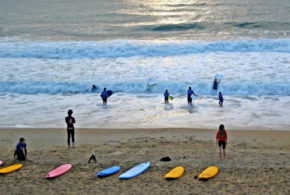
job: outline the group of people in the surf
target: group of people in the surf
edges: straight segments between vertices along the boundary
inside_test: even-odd
[[[193,90],[190,86],[187,91],[187,101],[190,106],[192,106],[193,105],[192,100],[192,96],[194,96],[198,97],[198,96]],[[211,88],[215,91],[217,91],[219,86],[219,84],[221,80],[222,79],[215,78],[213,82],[213,87]],[[169,101],[170,94],[167,88],[164,93],[164,101],[166,105],[167,103],[168,105]],[[223,107],[223,100],[224,100],[222,92],[220,91],[218,95],[219,101],[219,106]]]
[[[104,88],[100,95],[102,99],[103,103],[103,105],[106,105],[107,103],[108,97],[110,97],[111,96],[113,92]],[[193,100],[192,97],[193,96],[199,97],[198,96],[193,90],[190,85],[187,91],[187,99],[188,105],[192,106],[193,105],[192,100]],[[222,80],[215,77],[212,88],[215,92],[217,91],[219,87],[219,84],[221,81]],[[165,104],[168,104],[169,102],[170,96],[173,100],[173,98],[170,94],[167,88],[164,93],[164,100]],[[223,102],[224,100],[222,92],[220,91],[218,95],[219,102],[219,106],[223,107]],[[93,85],[91,91],[96,93],[97,89],[96,85]]]
[[[194,96],[198,97],[198,95],[193,91],[191,87],[189,87],[187,91],[187,101],[190,106],[194,105],[192,103],[192,96]],[[213,91],[217,92],[216,91],[218,90],[219,84],[221,80],[222,79],[215,78],[213,82],[213,88],[212,86]],[[168,89],[166,89],[164,93],[164,100],[167,105],[169,102],[170,92],[169,94]],[[220,91],[218,95],[219,102],[219,106],[223,107],[223,102],[224,100],[222,92]]]

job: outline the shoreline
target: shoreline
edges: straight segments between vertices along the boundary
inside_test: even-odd
[[[150,131],[148,130],[160,131],[164,130],[169,131],[174,131],[179,130],[187,132],[202,132],[211,131],[215,131],[218,129],[210,128],[188,128],[180,127],[182,128],[174,127],[168,127],[170,128],[163,127],[159,127],[133,128],[128,127],[120,128],[94,128],[88,127],[90,128],[82,127],[75,127],[75,129],[76,129],[84,131],[91,131],[104,132],[102,131],[111,132],[120,132],[120,131],[124,132],[128,132],[135,131],[133,132],[140,131]],[[0,127],[0,131],[15,131],[19,130],[30,131],[45,131],[50,130],[54,131],[59,130],[66,129],[66,127],[49,128],[27,127]],[[261,128],[261,130],[259,129],[229,129],[230,131],[241,132],[245,131],[248,132],[290,132],[290,128],[289,130],[283,129],[275,130],[277,129],[269,129]]]

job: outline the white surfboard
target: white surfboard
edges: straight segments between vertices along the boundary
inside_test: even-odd
[[[139,175],[147,170],[150,166],[150,162],[145,162],[135,166],[121,175],[120,174],[119,179],[128,179],[133,178]]]
[[[223,75],[217,74],[216,73],[215,78],[220,80],[223,79]]]

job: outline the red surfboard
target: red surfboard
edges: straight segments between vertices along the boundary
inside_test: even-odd
[[[65,164],[63,165],[62,165],[51,171],[45,176],[47,180],[48,179],[49,179],[57,177],[64,174],[69,171],[72,167],[72,165],[70,164]]]

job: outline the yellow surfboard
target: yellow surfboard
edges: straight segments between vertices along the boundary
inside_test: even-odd
[[[164,178],[169,179],[174,179],[178,178],[182,176],[184,172],[184,167],[180,166],[176,167],[169,172],[164,176]]]
[[[11,166],[10,166],[0,169],[0,174],[6,174],[14,171],[19,169],[23,167],[23,164],[16,164]]]
[[[202,180],[203,178],[204,180],[209,179],[214,177],[218,174],[219,170],[218,167],[214,166],[211,166],[209,167],[202,172],[198,177],[198,178]]]

